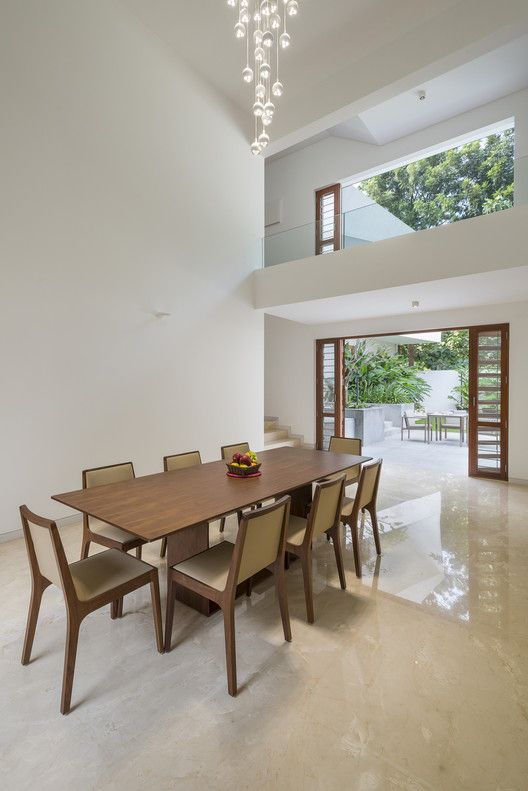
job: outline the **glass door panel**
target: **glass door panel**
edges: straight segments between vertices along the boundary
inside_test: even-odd
[[[469,419],[470,474],[475,476],[494,477],[507,480],[508,392],[508,328],[505,324],[492,327],[470,327],[470,396]]]
[[[316,371],[317,387],[317,421],[316,432],[318,449],[327,450],[331,436],[342,434],[344,414],[343,409],[343,340],[317,341],[317,367]]]

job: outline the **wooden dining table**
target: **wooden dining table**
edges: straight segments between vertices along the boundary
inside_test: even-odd
[[[267,500],[287,494],[291,495],[291,514],[305,516],[312,499],[312,483],[328,475],[341,472],[348,468],[372,460],[370,457],[298,448],[284,447],[260,452],[261,476],[245,479],[236,479],[226,476],[226,462],[218,461],[134,478],[127,481],[53,495],[52,499],[149,542],[167,537],[167,567],[172,566],[209,548],[209,522]],[[205,598],[180,587],[177,592],[177,598],[207,616],[216,608]]]

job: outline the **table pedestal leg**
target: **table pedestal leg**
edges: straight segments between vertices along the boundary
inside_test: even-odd
[[[312,502],[312,484],[300,488],[289,492],[291,499],[290,513],[293,515],[300,516],[304,518],[308,517],[308,509]]]
[[[207,522],[180,530],[167,537],[167,569],[184,560],[209,548],[209,526]],[[203,614],[208,615],[217,610],[218,606],[206,598],[183,587],[176,585],[176,599],[193,608]]]

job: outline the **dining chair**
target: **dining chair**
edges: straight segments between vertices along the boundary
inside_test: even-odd
[[[68,564],[56,523],[33,513],[23,504],[20,513],[32,579],[32,589],[21,663],[26,666],[30,661],[32,647],[43,591],[53,583],[63,591],[67,614],[67,630],[60,712],[68,715],[70,708],[80,624],[88,614],[106,605],[111,604],[111,617],[116,619],[124,595],[136,590],[145,585],[150,584],[156,638],[158,651],[163,653],[163,645],[158,570],[147,563],[114,548],[99,553],[90,557]]]
[[[362,442],[361,438],[352,438],[333,436],[330,439],[328,450],[331,452],[344,453],[352,455],[361,456],[362,452]],[[344,472],[346,477],[345,484],[345,488],[350,485],[356,483],[359,479],[362,464],[361,463],[348,468]],[[332,475],[326,476],[327,479],[337,478],[341,476],[343,472]]]
[[[231,461],[235,453],[239,453],[243,454],[247,453],[250,449],[249,443],[245,442],[222,446],[221,449],[221,458],[225,461]],[[219,530],[222,534],[225,529],[226,516],[221,518]],[[242,512],[237,512],[237,517],[240,522],[242,516]]]
[[[404,411],[401,420],[401,439],[403,442],[404,436],[404,432],[407,432],[407,439],[410,440],[411,432],[416,431],[424,433],[424,441],[428,442],[429,426],[428,415],[419,413],[411,414]],[[419,420],[424,422],[419,422]]]
[[[137,558],[141,560],[142,552],[142,547],[145,541],[117,527],[104,523],[83,513],[83,531],[81,551],[81,559],[88,558],[90,543],[94,542],[107,548],[118,549],[125,552],[135,548]],[[119,483],[135,478],[133,462],[125,462],[102,467],[83,470],[82,475],[82,489],[88,489],[98,486]]]
[[[198,465],[202,463],[200,451],[194,451],[164,456],[163,461],[164,472],[174,471]],[[167,538],[164,537],[161,544],[160,557],[165,558],[167,546]]]
[[[341,513],[341,519],[345,525],[349,526],[351,530],[356,576],[360,578],[362,573],[359,542],[358,527],[359,515],[367,510],[370,516],[377,555],[381,555],[381,551],[377,513],[377,498],[382,465],[382,460],[378,459],[372,462],[363,465],[356,493],[354,498],[344,498]]]
[[[266,567],[274,573],[277,597],[280,610],[285,640],[291,642],[291,631],[287,600],[284,561],[286,528],[288,523],[291,497],[285,496],[270,505],[244,514],[241,520],[235,544],[224,541],[168,569],[167,606],[165,628],[165,650],[170,651],[176,586],[181,586],[201,595],[216,603],[223,610],[228,691],[230,695],[235,696],[237,689],[234,607],[238,584],[250,581],[252,577]]]
[[[290,516],[286,539],[286,552],[297,556],[301,561],[308,623],[314,623],[313,583],[312,578],[312,556],[313,542],[324,533],[329,534],[332,540],[341,588],[346,590],[346,581],[342,556],[340,516],[346,478],[345,474],[341,474],[338,478],[316,482],[312,505],[307,518],[296,516]]]

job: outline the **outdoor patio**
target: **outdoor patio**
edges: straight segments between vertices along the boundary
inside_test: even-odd
[[[364,446],[364,454],[375,457],[382,457],[385,463],[392,465],[396,464],[410,467],[416,470],[429,470],[437,472],[463,476],[467,474],[468,464],[468,450],[467,445],[459,446],[459,432],[453,432],[451,438],[425,443],[422,434],[401,441],[400,429],[393,429],[385,437],[383,441]]]

